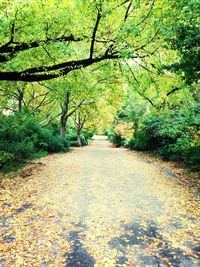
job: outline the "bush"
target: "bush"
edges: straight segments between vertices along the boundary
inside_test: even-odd
[[[84,146],[88,145],[88,138],[87,140],[83,134],[80,135],[81,145]]]
[[[85,138],[87,141],[91,140],[94,134],[94,131],[89,130],[85,129],[82,131],[82,134]]]
[[[77,138],[77,134],[76,133],[72,133],[68,138],[69,138],[70,144],[72,146],[78,146]],[[81,144],[81,146],[85,146],[88,145],[88,141],[82,133],[80,136]]]
[[[81,146],[85,146],[88,145],[89,140],[93,137],[94,133],[93,131],[89,131],[84,129],[81,134],[80,136],[81,142]],[[73,131],[69,134],[68,139],[70,143],[71,146],[78,146],[77,139],[77,134],[76,130],[71,130]]]
[[[129,142],[129,147],[136,149],[151,150],[157,151],[160,155],[167,159],[179,160],[183,160],[187,163],[196,165],[200,164],[200,142],[198,141],[200,137],[199,126],[200,128],[200,105],[197,105],[190,110],[186,110],[173,112],[172,114],[152,115],[146,118],[138,135]]]
[[[120,135],[116,133],[112,133],[111,135],[111,132],[109,136],[108,136],[110,141],[118,147],[120,147],[124,145],[125,139]]]
[[[138,132],[137,136],[130,139],[127,144],[127,147],[131,149],[140,150],[150,150],[150,149],[147,145],[147,141],[144,135],[143,136],[141,132]]]
[[[13,154],[3,151],[0,151],[0,168],[4,166],[6,164],[11,162],[13,158]]]
[[[136,135],[134,137],[125,139],[116,132],[114,127],[106,131],[106,133],[110,141],[111,141],[118,146],[124,146],[132,149],[150,151],[154,151],[158,154],[167,159],[183,161],[194,166],[200,166],[200,105],[198,103],[190,109],[171,111],[164,114],[154,114],[150,113],[141,123]]]
[[[0,126],[1,124],[0,133],[0,152],[1,150],[0,159],[0,167],[3,168],[7,164],[17,164],[36,157],[39,155],[43,155],[47,153],[60,152],[66,151],[69,149],[69,145],[67,141],[63,138],[57,135],[53,135],[52,130],[47,128],[43,128],[37,121],[34,117],[29,114],[20,114],[22,113],[8,116],[0,116]]]

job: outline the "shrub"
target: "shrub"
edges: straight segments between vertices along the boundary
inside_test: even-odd
[[[68,140],[71,142],[77,142],[77,133],[73,131],[72,133],[68,135]]]
[[[10,163],[13,158],[13,154],[3,151],[0,151],[0,168],[4,166],[5,164]]]
[[[131,148],[129,149],[142,150],[150,150],[150,149],[147,145],[147,141],[144,135],[143,136],[141,132],[138,132],[137,136],[136,137],[132,137],[128,142],[127,147]]]
[[[84,146],[88,145],[88,138],[87,140],[83,134],[80,135],[81,145]]]
[[[164,114],[160,115],[152,114],[146,118],[138,135],[129,142],[129,147],[137,149],[149,150],[153,150],[158,152],[162,156],[167,159],[182,160],[190,164],[200,164],[200,142],[198,142],[200,136],[199,132],[200,122],[200,105],[197,105],[190,110],[182,110],[176,111],[170,114]]]
[[[94,135],[94,131],[89,130],[85,129],[82,131],[82,134],[88,142],[90,139],[92,139],[93,135]]]
[[[80,137],[81,142],[81,146],[89,145],[88,144],[89,140],[93,137],[94,133],[93,131],[86,130],[84,129],[81,134]],[[77,139],[77,134],[76,130],[73,129],[70,133],[69,132],[68,139],[69,141],[71,146],[78,146]]]
[[[116,133],[112,133],[114,134],[110,134],[109,139],[110,141],[114,143],[117,147],[123,146],[125,141],[125,139],[120,135]]]
[[[47,153],[68,151],[69,146],[68,142],[63,138],[57,135],[53,135],[52,130],[47,128],[43,128],[37,121],[34,117],[29,114],[25,113],[24,114],[20,113],[21,114],[15,114],[8,116],[0,116],[0,126],[1,124],[0,133],[0,146],[1,156],[8,159],[1,159],[1,168],[5,166],[9,161],[9,164],[13,163],[14,164],[20,163],[25,161]]]
[[[106,133],[110,141],[111,141],[118,146],[122,146],[123,145],[132,149],[141,150],[147,150],[154,151],[158,154],[167,159],[180,160],[192,165],[196,166],[200,166],[200,105],[198,103],[190,109],[171,111],[164,114],[154,114],[150,113],[141,123],[136,135],[134,137],[125,139],[118,133],[116,133],[114,128],[107,130]]]
[[[77,134],[76,133],[72,133],[68,138],[69,138],[70,144],[72,146],[78,146],[77,138]],[[81,142],[81,146],[85,146],[88,145],[88,138],[87,140],[83,134],[81,134],[80,137]]]

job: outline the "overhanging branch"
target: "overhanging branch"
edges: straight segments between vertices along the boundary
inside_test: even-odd
[[[61,76],[66,75],[71,71],[79,69],[84,68],[95,63],[108,59],[114,59],[119,58],[119,56],[115,54],[114,55],[110,54],[105,54],[101,57],[91,58],[79,60],[71,61],[53,65],[51,66],[43,66],[36,68],[32,68],[19,72],[16,71],[12,72],[0,72],[0,80],[19,81],[25,81],[30,82],[37,81],[41,81],[53,79]]]
[[[45,40],[36,41],[25,43],[15,42],[12,40],[8,43],[0,47],[0,53],[15,53],[33,48],[39,47],[42,44],[47,44],[51,42],[72,42],[70,41],[78,42],[83,40],[83,38],[78,38],[74,37],[72,34],[68,36],[64,36],[56,38],[49,38]]]
[[[91,42],[90,53],[90,58],[94,57],[93,56],[94,49],[95,39],[99,23],[101,18],[102,12],[102,4],[98,9],[96,21],[93,31]]]

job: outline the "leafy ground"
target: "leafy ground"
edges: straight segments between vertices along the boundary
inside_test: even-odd
[[[142,159],[141,155],[119,148],[113,148],[104,137],[97,137],[89,147],[76,149],[72,152],[65,154],[55,154],[39,160],[22,172],[20,176],[14,179],[3,181],[1,186],[1,245],[0,249],[1,255],[0,266],[11,267],[26,266],[31,267],[62,266],[73,267],[80,266],[84,267],[125,266],[182,266],[195,267],[199,266],[199,254],[198,236],[199,222],[198,203],[199,197],[197,189],[180,183],[177,174]]]

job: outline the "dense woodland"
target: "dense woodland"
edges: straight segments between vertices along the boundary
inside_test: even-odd
[[[199,45],[200,41],[199,20],[200,1],[196,0],[150,0],[124,0],[48,0],[6,0],[0,2],[0,168],[7,171],[31,159],[51,153],[68,151],[71,145],[86,145],[94,133],[106,133],[115,144],[138,150],[153,151],[165,158],[184,162],[197,169],[200,164],[200,107],[199,68],[200,56]]]

